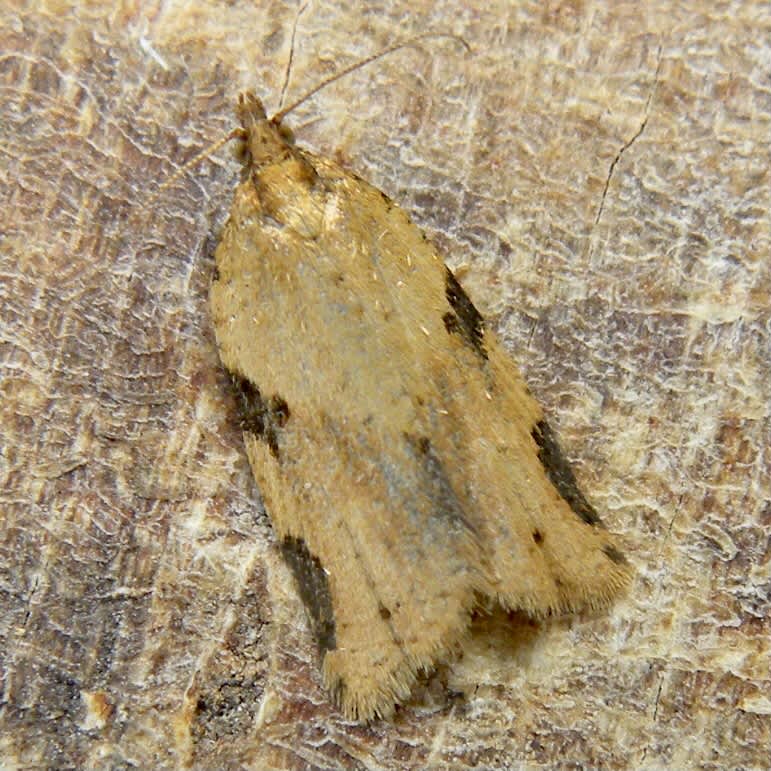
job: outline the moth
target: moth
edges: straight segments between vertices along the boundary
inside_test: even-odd
[[[548,423],[515,366],[433,244],[385,194],[332,161],[296,147],[279,118],[269,119],[259,99],[245,92],[237,104],[244,169],[216,253],[210,303],[218,350],[236,391],[248,457],[283,554],[293,572],[321,653],[324,684],[347,717],[363,720],[386,716],[409,695],[418,675],[452,653],[466,632],[473,609],[486,602],[538,616],[605,607],[629,580],[630,568],[619,546],[582,493]]]

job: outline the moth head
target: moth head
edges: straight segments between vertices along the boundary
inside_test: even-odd
[[[245,165],[260,167],[280,160],[290,153],[289,147],[293,142],[292,132],[280,123],[280,119],[268,119],[263,103],[252,91],[246,91],[239,95],[236,111],[241,127],[237,134],[240,144],[238,154]]]

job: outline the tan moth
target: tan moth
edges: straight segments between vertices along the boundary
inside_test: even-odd
[[[259,99],[247,92],[237,103],[245,168],[215,255],[216,274],[210,290],[211,310],[220,356],[236,388],[248,457],[283,553],[294,574],[320,649],[324,683],[347,716],[360,719],[384,716],[409,695],[418,675],[448,655],[461,639],[480,600],[537,616],[606,606],[628,580],[630,571],[617,543],[580,491],[538,404],[530,394],[517,369],[433,245],[401,209],[378,190],[330,160],[295,147],[281,123],[286,111],[269,120]]]

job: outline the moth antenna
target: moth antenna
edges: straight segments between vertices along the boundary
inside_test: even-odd
[[[430,38],[447,38],[460,44],[470,53],[472,49],[462,37],[450,33],[431,32],[421,34],[399,42],[356,62],[324,80],[296,101],[274,115],[270,120],[276,125],[280,124],[284,117],[328,85],[358,69],[399,50],[416,45],[422,40]],[[232,140],[238,138],[245,139],[245,130],[241,127],[237,127],[209,145],[180,167],[166,180],[158,188],[150,197],[143,209],[151,207],[159,198],[166,191],[191,169]],[[295,19],[289,58],[281,99],[281,103],[288,85],[293,57],[296,29],[299,18],[307,6],[307,1],[299,10]]]
[[[305,2],[299,9],[295,18],[292,31],[289,55],[284,81],[280,94],[279,105],[279,109],[283,105],[289,83],[295,48],[295,44],[297,29],[300,17],[307,7],[310,2]]]
[[[162,194],[179,180],[184,175],[191,169],[207,158],[233,139],[239,138],[244,138],[245,132],[243,128],[239,127],[233,129],[226,135],[215,141],[201,151],[175,171],[168,179],[163,182],[151,196],[144,207],[148,208],[155,203]]]
[[[470,46],[462,37],[449,33],[434,33],[430,32],[418,35],[390,46],[374,54],[356,62],[324,80],[293,103],[277,112],[270,120],[275,124],[280,124],[287,115],[322,89],[341,78],[375,61],[404,48],[417,45],[419,41],[429,38],[448,38],[462,45],[469,54],[472,50]]]

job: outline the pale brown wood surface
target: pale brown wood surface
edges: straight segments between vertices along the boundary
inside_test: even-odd
[[[766,4],[636,3],[385,3],[345,10],[340,3],[311,3],[297,22],[289,100],[347,63],[408,35],[439,28],[464,36],[474,53],[438,41],[392,56],[331,86],[287,119],[302,143],[341,162],[388,193],[435,239],[520,366],[574,462],[580,483],[611,529],[624,535],[636,576],[629,595],[606,614],[538,623],[496,616],[479,620],[464,655],[431,678],[391,723],[346,724],[325,698],[308,624],[251,479],[234,410],[216,355],[206,301],[213,251],[240,168],[223,149],[149,204],[153,193],[178,167],[232,126],[236,93],[250,87],[277,109],[298,9],[296,4],[5,3],[0,11],[2,227],[0,233],[0,766],[25,768],[461,769],[465,768],[768,769],[771,740],[769,435],[771,12]]]

